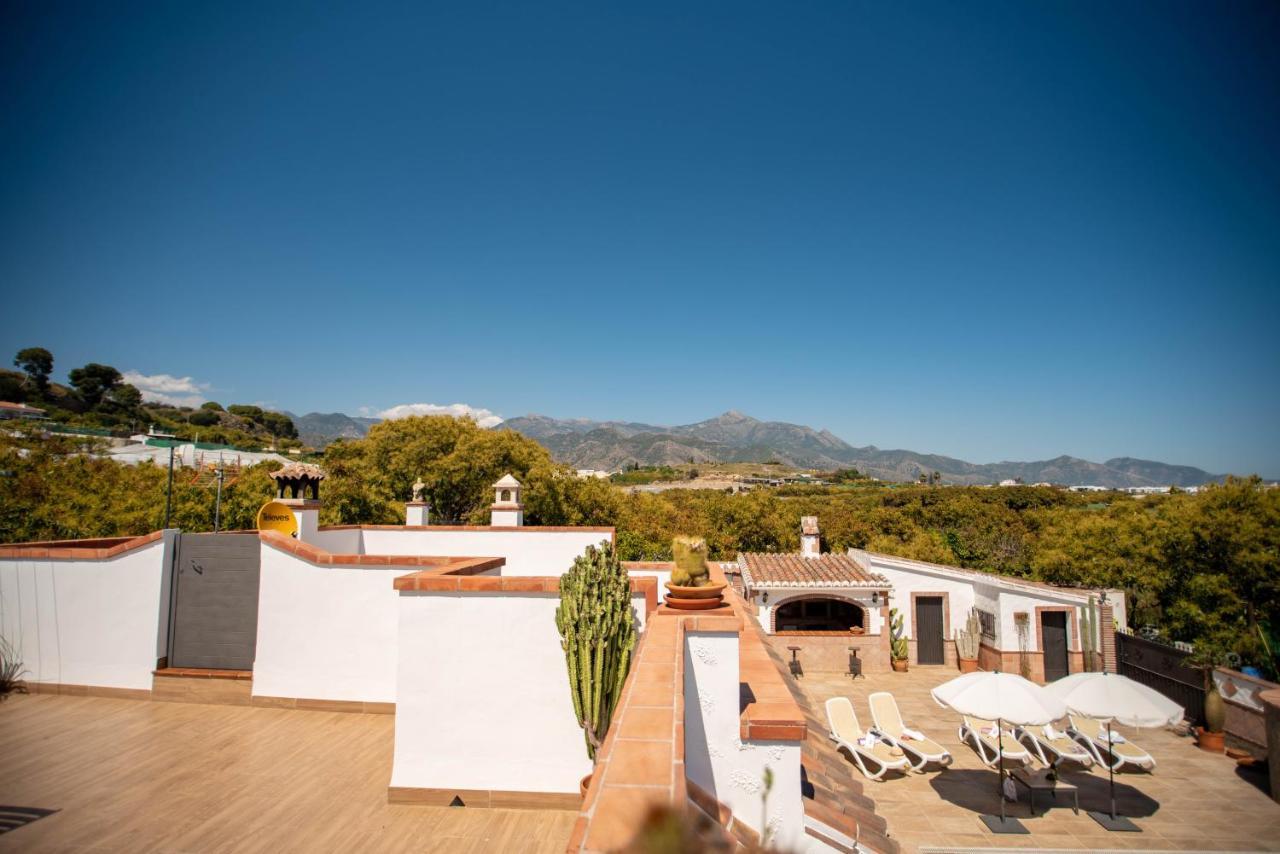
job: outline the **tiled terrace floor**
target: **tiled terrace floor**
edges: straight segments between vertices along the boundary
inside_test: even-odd
[[[394,716],[46,695],[14,696],[0,705],[0,804],[59,809],[57,813],[0,836],[0,852],[158,851],[315,852],[341,851],[488,852],[564,852],[577,812],[389,806],[385,801],[392,759]]]
[[[1032,833],[1021,836],[991,834],[978,818],[982,812],[997,812],[996,778],[957,737],[958,715],[938,706],[929,695],[930,689],[959,674],[953,667],[913,667],[909,673],[872,674],[852,682],[846,674],[808,674],[799,682],[820,715],[823,701],[835,695],[849,696],[864,727],[872,726],[866,695],[884,689],[895,695],[907,723],[940,742],[955,756],[955,763],[946,770],[903,776],[887,775],[883,783],[867,783],[863,791],[876,801],[876,811],[887,820],[889,834],[909,853],[924,848],[1014,848],[1280,851],[1280,805],[1238,775],[1234,761],[1200,751],[1191,740],[1164,730],[1120,730],[1150,752],[1158,760],[1155,772],[1117,774],[1118,811],[1134,818],[1143,833],[1107,833],[1084,813],[1087,809],[1106,809],[1108,793],[1106,769],[1067,774],[1079,788],[1081,814],[1075,816],[1064,798],[1045,815],[1029,819],[1025,791],[1019,788],[1020,802],[1008,805],[1008,814],[1020,818]]]

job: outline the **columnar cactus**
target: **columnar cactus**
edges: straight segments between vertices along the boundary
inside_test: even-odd
[[[1094,670],[1097,630],[1097,619],[1095,609],[1095,598],[1091,595],[1086,606],[1082,607],[1080,632],[1081,636],[1081,647],[1083,654],[1084,667],[1086,671]]]
[[[893,659],[901,661],[909,659],[909,644],[904,632],[904,618],[897,608],[890,608],[891,643],[891,654]]]
[[[981,629],[976,608],[970,610],[967,620],[965,629],[956,631],[957,656],[964,659],[977,659],[979,650]]]
[[[607,731],[629,669],[636,639],[629,578],[610,543],[604,542],[599,547],[591,546],[560,579],[560,603],[555,615],[566,659],[574,711],[585,736],[588,755],[593,759]]]
[[[673,539],[672,545],[674,564],[670,583],[677,586],[692,587],[703,587],[711,583],[706,562],[707,547],[704,539],[690,536],[678,536]]]

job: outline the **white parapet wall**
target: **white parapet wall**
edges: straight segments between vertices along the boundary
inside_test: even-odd
[[[416,528],[404,526],[365,526],[361,532],[364,553],[374,555],[415,555],[485,557],[503,557],[506,561],[502,574],[506,576],[560,576],[570,568],[574,560],[589,546],[613,540],[614,532],[612,528],[550,528],[528,527],[502,529],[435,526]],[[321,529],[321,534],[342,529]]]
[[[556,593],[510,591],[449,593],[401,591],[399,598],[399,665],[392,789],[577,795],[580,779],[592,770],[583,735],[573,711],[566,662],[553,616],[560,600]],[[645,600],[642,594],[632,594],[633,607],[641,626],[645,617]]]
[[[156,662],[166,654],[168,640],[169,572],[176,530],[159,533],[149,542],[111,557],[16,558],[0,557],[0,634],[12,645],[25,670],[24,678],[27,682],[150,691]],[[91,548],[70,550],[84,555],[100,551]]]
[[[262,542],[256,656],[253,671],[253,695],[260,696],[388,703],[396,700],[397,625],[398,609],[394,578],[420,569],[416,567],[319,565]]]
[[[766,829],[773,844],[780,850],[801,850],[805,840],[803,803],[801,797],[801,753],[799,741],[740,740],[740,698],[739,635],[735,632],[688,632],[685,636],[684,669],[686,777],[730,808],[734,816],[760,833]],[[766,805],[763,800],[765,768],[773,774],[773,785]]]

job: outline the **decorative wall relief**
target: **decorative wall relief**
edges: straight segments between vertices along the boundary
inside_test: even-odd
[[[734,770],[729,777],[732,785],[750,794],[757,794],[760,790],[762,785],[761,781],[752,775],[740,770]]]
[[[696,640],[689,642],[689,647],[694,656],[705,665],[710,666],[716,665],[717,661],[711,649],[706,645]]]

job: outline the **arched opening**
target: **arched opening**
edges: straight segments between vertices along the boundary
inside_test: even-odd
[[[776,632],[797,631],[824,631],[847,632],[855,628],[865,629],[865,613],[862,607],[854,603],[838,599],[816,597],[786,601],[776,608],[773,617]]]
[[[511,501],[511,493],[509,489],[504,489],[501,491],[500,502],[506,503]]]

